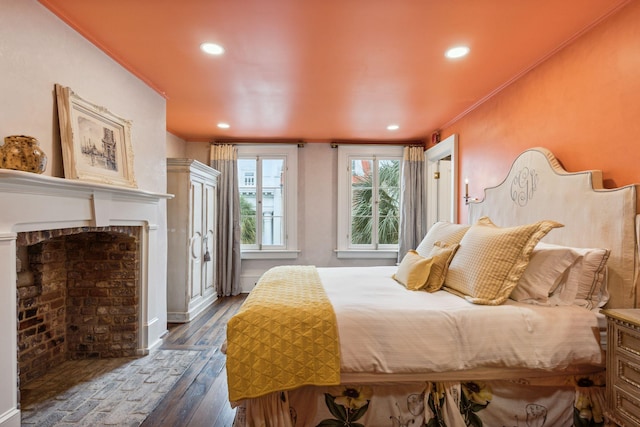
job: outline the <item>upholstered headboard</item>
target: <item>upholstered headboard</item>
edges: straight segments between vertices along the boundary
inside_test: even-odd
[[[532,148],[521,153],[513,163],[505,180],[498,186],[486,189],[484,200],[471,202],[469,208],[469,223],[473,224],[479,218],[486,215],[497,225],[506,227],[548,219],[562,223],[565,227],[552,230],[542,241],[568,246],[609,248],[611,252],[608,262],[608,288],[611,296],[607,308],[625,308],[640,307],[636,287],[638,272],[637,185],[631,185],[614,189],[603,189],[601,171],[567,172],[549,150],[542,148]]]

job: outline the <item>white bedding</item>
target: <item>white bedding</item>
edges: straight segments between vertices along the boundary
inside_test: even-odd
[[[604,358],[599,335],[600,315],[577,306],[559,307],[545,307],[510,301],[500,306],[475,305],[445,291],[439,291],[432,294],[421,291],[409,291],[390,277],[396,270],[395,266],[382,267],[357,267],[317,268],[336,314],[341,345],[341,367],[344,378],[357,378],[361,374],[390,374],[418,379],[423,375],[435,372],[482,371],[536,370],[541,373],[564,371],[567,367],[576,365],[602,367]]]

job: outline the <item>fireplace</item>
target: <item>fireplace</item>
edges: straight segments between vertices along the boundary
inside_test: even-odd
[[[20,425],[19,384],[41,375],[47,367],[67,358],[115,357],[146,354],[152,348],[160,344],[162,335],[166,332],[166,264],[165,201],[170,195],[0,169],[0,325],[0,384],[0,427]]]
[[[17,295],[19,384],[24,384],[43,375],[51,368],[68,359],[106,358],[136,356],[138,340],[139,264],[139,227],[79,227],[71,228],[17,233]]]

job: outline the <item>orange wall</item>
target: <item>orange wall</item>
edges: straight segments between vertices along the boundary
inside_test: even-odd
[[[460,197],[462,197],[465,176],[469,178],[469,192],[471,196],[483,197],[482,188],[499,184],[506,175],[514,158],[525,149],[540,146],[550,149],[569,172],[596,169],[602,170],[606,189],[640,182],[640,1],[632,1],[626,6],[450,126],[442,130],[442,139],[454,133],[458,133],[460,168]],[[463,205],[459,215],[460,222],[466,222],[467,212]]]

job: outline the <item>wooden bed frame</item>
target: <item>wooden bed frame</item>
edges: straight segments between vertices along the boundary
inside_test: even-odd
[[[469,223],[474,224],[478,218],[487,215],[497,225],[504,227],[524,224],[546,219],[562,223],[565,227],[552,230],[542,241],[568,246],[608,248],[611,252],[608,262],[608,287],[610,298],[606,308],[634,308],[639,306],[638,301],[640,297],[636,289],[638,278],[638,224],[637,185],[630,185],[614,189],[603,189],[602,172],[595,170],[571,173],[566,171],[550,151],[544,148],[533,148],[523,152],[515,159],[505,180],[498,186],[486,189],[484,200],[469,203]]]

